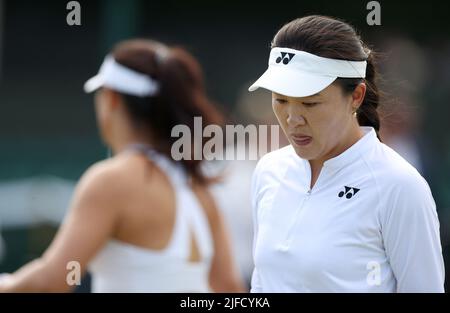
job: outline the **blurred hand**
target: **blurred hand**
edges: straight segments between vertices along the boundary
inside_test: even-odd
[[[8,288],[8,286],[10,286],[12,282],[12,275],[8,273],[1,273],[0,276],[0,292],[7,292]]]

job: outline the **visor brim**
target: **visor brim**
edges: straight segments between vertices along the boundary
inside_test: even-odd
[[[104,79],[103,79],[102,75],[99,74],[95,76],[86,81],[83,88],[86,93],[91,93],[102,87],[104,83]]]
[[[263,88],[282,95],[290,97],[305,97],[313,95],[321,91],[333,83],[337,77],[320,75],[304,72],[295,71],[285,68],[276,66],[278,67],[269,67],[264,73],[254,84],[249,87],[248,91],[254,91],[259,88]]]

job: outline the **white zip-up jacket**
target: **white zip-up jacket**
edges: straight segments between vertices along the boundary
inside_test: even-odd
[[[253,252],[255,267],[252,278],[252,292],[444,292],[444,269],[436,206],[427,182],[410,164],[389,147],[379,141],[373,128],[361,127],[365,134],[359,141],[341,154],[325,162],[315,185],[310,189],[311,172],[309,162],[299,157],[291,145],[265,155],[258,163],[253,176],[252,187],[252,199],[254,222],[254,237]]]

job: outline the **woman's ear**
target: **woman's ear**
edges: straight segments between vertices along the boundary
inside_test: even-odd
[[[104,94],[105,98],[109,104],[110,108],[113,110],[117,109],[119,105],[121,98],[119,94],[115,91],[111,89],[105,88],[104,89]]]
[[[358,84],[352,93],[352,102],[351,104],[353,108],[355,111],[359,108],[363,101],[366,93],[366,90],[367,88],[365,83],[361,83],[359,84]]]

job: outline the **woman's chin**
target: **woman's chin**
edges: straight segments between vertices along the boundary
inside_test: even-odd
[[[300,147],[293,145],[295,151],[298,156],[303,159],[307,160],[311,160],[315,158],[316,157],[314,153],[309,149],[304,147]]]

